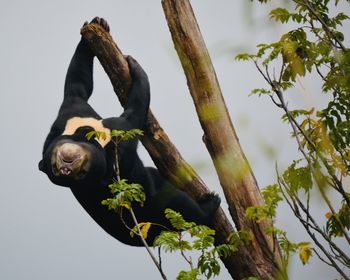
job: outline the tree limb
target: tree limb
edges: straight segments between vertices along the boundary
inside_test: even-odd
[[[175,185],[183,190],[196,200],[204,194],[210,192],[202,180],[193,169],[182,157],[176,148],[172,143],[150,110],[144,135],[141,140],[162,175]],[[131,79],[127,63],[123,55],[117,46],[110,34],[98,25],[94,24],[87,24],[81,30],[81,34],[87,41],[90,47],[97,57],[111,81],[115,92],[122,105],[126,104],[127,93],[131,83]],[[223,260],[231,275],[236,279],[240,279],[242,275],[250,276],[257,274],[254,268],[256,266],[252,259],[248,250],[244,249],[230,257]],[[233,230],[232,226],[221,208],[219,208],[213,220],[213,226],[216,231],[216,240],[217,244],[227,243],[227,238]]]

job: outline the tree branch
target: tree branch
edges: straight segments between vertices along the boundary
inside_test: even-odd
[[[204,194],[210,191],[193,169],[182,157],[159,124],[151,111],[149,111],[147,123],[144,135],[141,139],[142,143],[145,147],[162,175],[175,185],[179,187],[196,200]],[[115,92],[119,100],[122,105],[126,104],[127,97],[127,93],[131,83],[131,79],[127,63],[123,55],[117,46],[110,34],[98,25],[94,24],[88,24],[81,29],[81,34],[87,41],[91,49],[97,57],[111,81]],[[239,280],[241,275],[251,276],[252,275],[257,275],[256,265],[250,256],[250,252],[245,249],[223,260],[231,275],[235,278]],[[227,238],[234,229],[220,207],[213,219],[213,226],[216,231],[216,240],[217,244],[227,243]]]

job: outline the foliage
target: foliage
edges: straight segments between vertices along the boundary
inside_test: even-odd
[[[143,131],[139,129],[132,129],[127,131],[119,130],[113,130],[111,131],[111,135],[112,137],[116,137],[120,139],[122,141],[128,141],[137,136],[143,136]]]
[[[343,230],[342,227],[345,227],[348,231],[350,228],[350,209],[348,205],[344,200],[340,209],[338,213],[332,214],[334,213],[329,212],[325,215],[327,219],[326,227],[326,231],[329,236],[334,237],[340,237],[344,236]]]
[[[276,209],[278,205],[278,202],[282,200],[283,199],[280,191],[277,184],[276,184],[265,187],[262,191],[262,195],[264,199],[265,203],[263,206],[251,207],[247,208],[246,211],[246,216],[250,219],[254,220],[257,222],[261,222],[261,221],[275,218],[276,214]]]
[[[153,245],[167,252],[171,252],[180,251],[182,256],[190,266],[190,270],[186,271],[181,271],[178,275],[177,279],[182,280],[197,280],[202,274],[207,279],[214,277],[220,273],[220,265],[218,259],[221,257],[227,257],[237,250],[239,246],[251,240],[251,237],[243,231],[238,232],[229,236],[228,243],[214,246],[214,241],[215,231],[206,226],[198,225],[193,222],[188,222],[183,218],[181,214],[170,209],[165,209],[165,216],[170,222],[172,229],[168,229],[164,225],[154,224],[150,222],[143,222],[139,223],[133,211],[133,205],[138,202],[142,207],[146,199],[145,194],[141,185],[133,183],[129,184],[126,179],[121,179],[119,176],[118,153],[116,148],[116,159],[115,168],[117,178],[113,183],[108,186],[113,196],[100,202],[111,210],[119,211],[123,220],[121,209],[125,208],[130,211],[135,224],[134,228],[129,228],[131,237],[138,236],[142,241],[159,271],[163,279],[167,279],[162,269],[161,262],[156,260],[147,243],[148,232],[152,226],[159,226],[165,229],[155,240]],[[114,143],[117,147],[121,141],[128,141],[137,136],[143,135],[142,131],[138,129],[133,129],[128,131],[118,130],[112,130],[110,137],[114,137]],[[93,138],[102,139],[107,139],[106,132],[92,131],[85,136],[89,141]],[[196,267],[193,266],[192,259],[185,254],[190,251],[196,251],[200,252]],[[124,223],[127,228],[128,226]]]
[[[102,204],[108,206],[109,209],[116,209],[120,207],[125,207],[129,209],[131,208],[131,203],[134,201],[141,204],[142,207],[146,198],[141,185],[137,184],[128,184],[126,179],[122,179],[122,180],[114,182],[114,183],[109,185],[110,190],[114,197],[102,201]]]
[[[350,175],[350,49],[344,45],[345,37],[341,30],[344,24],[349,24],[349,17],[343,11],[335,12],[340,1],[318,0],[292,0],[293,11],[280,6],[270,12],[270,19],[282,24],[290,24],[292,29],[281,36],[278,42],[259,44],[256,54],[238,54],[235,59],[245,61],[250,59],[269,86],[265,88],[252,89],[251,95],[268,96],[284,113],[281,120],[289,123],[301,155],[278,177],[278,182],[264,190],[265,205],[261,207],[252,207],[247,210],[247,216],[258,222],[270,217],[275,219],[277,203],[283,198],[289,206],[313,242],[314,249],[307,243],[292,244],[287,240],[285,232],[277,229],[268,229],[279,237],[279,242],[285,256],[298,250],[301,261],[306,264],[313,251],[323,261],[334,268],[345,279],[350,279],[345,270],[350,268],[349,254],[335,243],[333,238],[342,238],[350,245],[349,229],[350,225],[350,195],[344,187],[344,179]],[[302,108],[290,109],[286,100],[300,80],[308,78],[321,80],[319,91],[329,102],[324,108]],[[323,226],[313,218],[310,197],[315,191],[319,192],[329,211],[326,215],[327,221]],[[337,206],[327,197],[331,190],[342,202]],[[268,0],[258,0],[263,4]]]
[[[312,254],[312,250],[308,244],[309,243],[307,243],[300,246],[299,255],[299,256],[301,260],[304,265],[308,263],[309,259]]]
[[[119,175],[118,155],[116,151],[116,171],[117,179],[113,183],[108,186],[110,190],[114,197],[102,201],[102,204],[108,206],[109,210],[113,209],[116,210],[120,207],[124,207],[131,210],[131,203],[134,201],[138,203],[142,206],[146,198],[141,185],[132,183],[132,184],[127,183],[127,179],[120,179]],[[137,136],[143,136],[143,131],[139,129],[132,129],[127,131],[121,130],[112,130],[109,136],[110,136],[115,138],[114,143],[117,147],[121,141],[128,141]],[[86,137],[89,141],[93,138],[101,139],[105,140],[107,137],[106,133],[101,131],[92,130],[86,134]]]
[[[302,189],[303,189],[306,194],[312,187],[312,176],[310,167],[307,166],[303,167],[296,167],[296,166],[299,161],[294,161],[287,169],[283,174],[283,179],[287,186],[288,184],[288,193],[291,195],[297,195],[298,191]]]
[[[168,230],[162,231],[160,235],[154,240],[154,246],[161,248],[166,252],[172,252],[179,251],[184,259],[188,264],[190,268],[188,271],[181,271],[176,279],[182,280],[186,279],[191,280],[199,279],[201,275],[208,279],[212,278],[220,273],[220,266],[218,260],[221,257],[228,257],[234,252],[238,250],[238,246],[250,240],[242,239],[247,237],[242,233],[234,237],[231,237],[228,243],[216,246],[214,244],[215,231],[206,226],[200,225],[196,225],[195,223],[185,221],[181,214],[170,209],[165,209],[165,215],[175,230]],[[201,252],[196,265],[194,265],[192,258],[187,255],[191,251],[196,251]]]
[[[118,153],[116,148],[116,156],[115,160],[116,170],[117,179],[113,183],[108,186],[110,190],[114,197],[102,201],[102,204],[107,206],[111,211],[111,209],[115,210],[120,207],[124,207],[131,210],[131,203],[134,201],[142,206],[146,198],[141,185],[132,183],[133,184],[129,184],[126,179],[120,179],[119,176]],[[115,138],[114,143],[117,149],[118,144],[122,141],[128,141],[132,139],[137,136],[143,136],[143,131],[139,129],[132,129],[127,131],[121,130],[112,130],[109,136]],[[106,132],[92,130],[86,134],[87,141],[93,138],[101,139],[105,140],[107,136]]]
[[[282,192],[278,186],[278,184],[273,184],[275,185],[270,185],[262,189],[262,195],[265,202],[263,206],[258,206],[250,207],[246,209],[246,214],[247,218],[251,219],[258,223],[265,221],[272,220],[276,218],[278,204],[283,200]],[[281,269],[286,269],[290,256],[298,251],[303,253],[299,253],[301,261],[306,263],[311,254],[306,256],[306,247],[310,244],[305,242],[295,243],[291,242],[287,237],[287,233],[284,231],[275,227],[266,227],[266,233],[275,236],[281,249],[283,258],[283,263],[284,267]]]
[[[130,236],[133,237],[135,236],[135,233],[137,233],[139,227],[142,237],[146,240],[148,236],[148,233],[152,224],[153,223],[147,222],[141,222],[134,226],[134,228],[132,228],[130,232]]]
[[[88,132],[86,135],[87,140],[91,140],[92,138],[103,139],[101,140],[106,140],[107,136],[105,132],[101,131],[91,130],[93,131]]]
[[[139,129],[132,129],[130,130],[125,131],[123,130],[112,130],[110,134],[111,137],[114,137],[118,139],[118,142],[123,141],[128,141],[137,136],[143,136],[143,131]],[[102,139],[105,140],[107,136],[105,132],[93,130],[86,134],[86,138],[89,140],[92,138]]]
[[[115,178],[112,184],[108,186],[113,196],[112,198],[108,198],[102,201],[102,205],[108,206],[108,210],[114,210],[118,212],[123,223],[130,231],[130,237],[139,236],[150,256],[160,273],[163,279],[166,279],[159,262],[155,258],[150,249],[146,241],[151,224],[152,223],[146,222],[138,223],[138,222],[132,207],[134,203],[139,203],[142,207],[146,198],[142,185],[136,184],[129,184],[126,179],[121,179],[120,176],[119,164],[118,145],[123,141],[128,141],[139,135],[143,135],[143,131],[138,129],[133,129],[128,131],[120,130],[112,130],[109,136],[112,140],[115,146],[115,160],[114,164],[115,172]],[[107,139],[107,134],[104,132],[94,130],[86,134],[86,139],[91,140],[92,138],[103,139]],[[132,218],[135,225],[133,228],[129,228],[123,219],[122,211],[125,207],[128,210]]]

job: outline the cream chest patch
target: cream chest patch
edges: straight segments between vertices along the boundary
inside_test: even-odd
[[[93,118],[89,118],[73,117],[67,121],[63,135],[73,135],[79,127],[88,126],[92,127],[95,131],[104,132],[106,136],[105,140],[101,138],[100,139],[96,139],[101,146],[104,147],[111,141],[111,135],[110,137],[111,132],[110,129],[104,127],[102,123],[102,120],[98,120]]]

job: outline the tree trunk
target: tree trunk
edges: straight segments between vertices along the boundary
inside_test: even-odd
[[[253,274],[260,278],[275,278],[280,260],[280,252],[271,235],[265,234],[266,226],[272,226],[272,223],[256,223],[246,218],[245,212],[248,207],[263,205],[263,201],[254,176],[241,148],[223,98],[212,63],[201,34],[190,4],[188,0],[162,0],[162,4],[175,47],[182,64],[187,80],[188,85],[204,134],[203,138],[214,164],[229,207],[230,213],[238,230],[243,229],[252,232],[253,239],[248,248],[254,263],[257,267],[258,274]]]

